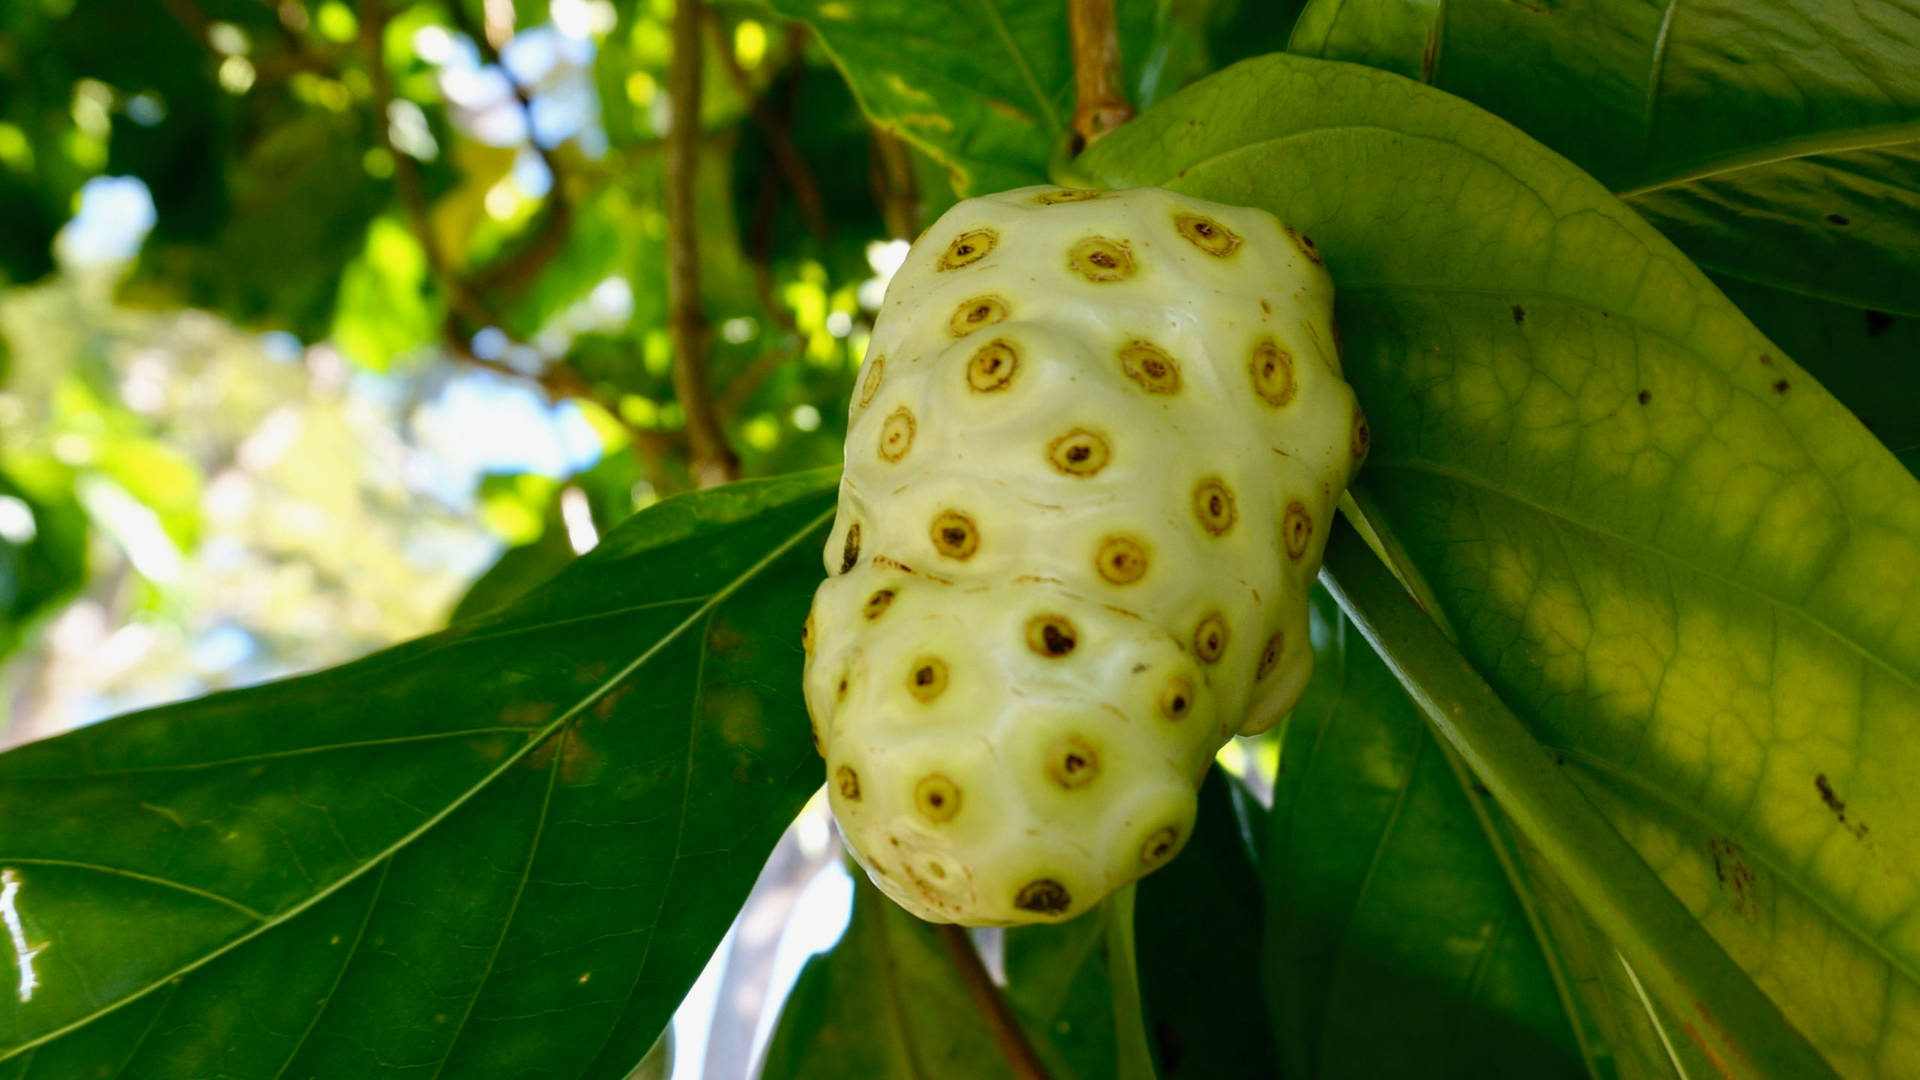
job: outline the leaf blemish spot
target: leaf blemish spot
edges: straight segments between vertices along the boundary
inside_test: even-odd
[[[1650,404],[1652,397],[1651,392],[1646,389],[1641,389],[1637,395],[1637,400],[1640,405],[1644,406]]]

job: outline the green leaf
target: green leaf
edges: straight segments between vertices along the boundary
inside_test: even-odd
[[[623,1078],[648,1050],[730,921],[782,829],[821,779],[798,694],[798,629],[816,582],[835,475],[825,472],[734,486],[668,501],[637,517],[554,581],[504,611],[331,671],[137,714],[0,756],[0,867],[30,955],[0,996],[0,1076],[350,1076],[523,1074]]]
[[[439,340],[443,307],[432,285],[426,252],[405,225],[389,216],[376,219],[367,231],[366,248],[344,269],[333,316],[331,338],[344,355],[358,365],[369,370],[386,371],[409,353]]]
[[[0,659],[17,647],[24,629],[76,592],[85,580],[87,524],[84,512],[74,500],[70,486],[61,491],[49,484],[46,492],[31,490],[0,470],[0,524],[7,526],[0,529]]]
[[[1272,1029],[1256,1021],[1268,1009],[1259,952],[1263,921],[1261,886],[1241,835],[1231,789],[1239,783],[1215,767],[1202,786],[1194,832],[1179,857],[1138,884],[1135,933],[1146,1024],[1159,1074],[1167,1080],[1190,1078],[1271,1078],[1279,1075]]]
[[[1046,181],[1048,161],[1070,131],[1074,105],[1071,47],[1066,3],[981,0],[952,5],[900,0],[764,0],[778,12],[808,22],[833,57],[868,115],[947,166],[955,192],[970,197]],[[1205,47],[1200,28],[1156,0],[1119,0],[1116,17],[1124,81],[1136,106],[1149,105],[1205,69]]]
[[[1864,308],[1920,315],[1920,114],[1920,4],[1912,0],[1590,0],[1566,5],[1479,0],[1313,0],[1290,45],[1296,53],[1365,63],[1423,79],[1500,114],[1608,183],[1706,269]]]
[[[917,919],[878,892],[858,867],[850,868],[856,898],[848,928],[835,949],[809,959],[785,1005],[760,1075],[763,1080],[833,1080],[885,1080],[961,1076],[990,1080],[1011,1075],[931,925]]]
[[[1322,589],[1313,591],[1315,673],[1285,732],[1263,875],[1267,884],[1266,961],[1278,1043],[1286,1050],[1289,1076],[1585,1076],[1581,1048],[1569,1023],[1570,988],[1556,979],[1527,910],[1493,847],[1468,788],[1392,674]]]
[[[1920,485],[1830,395],[1762,337],[1657,231],[1564,161],[1475,107],[1384,72],[1286,56],[1245,63],[1200,84],[1091,149],[1080,165],[1115,186],[1161,182],[1191,194],[1268,208],[1316,236],[1335,276],[1347,374],[1373,421],[1374,448],[1361,482],[1431,590],[1467,657],[1603,804],[1695,825],[1691,836],[1616,819],[1679,895],[1812,1043],[1847,1072],[1908,1060],[1920,1032],[1920,927],[1899,915],[1920,905],[1920,818],[1909,796],[1920,767],[1920,653]],[[1768,908],[1736,907],[1714,871],[1714,841],[1737,844],[1755,878],[1768,884]]]

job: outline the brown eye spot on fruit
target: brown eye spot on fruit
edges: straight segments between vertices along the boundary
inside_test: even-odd
[[[1204,252],[1215,257],[1225,258],[1231,256],[1242,242],[1238,235],[1223,225],[1207,217],[1189,213],[1179,213],[1173,218],[1176,228],[1182,236]]]
[[[814,615],[810,612],[804,621],[801,635],[804,653],[809,655],[813,652],[814,642]]]
[[[950,319],[949,327],[950,335],[956,338],[964,337],[979,329],[1005,320],[1009,315],[1009,307],[1002,298],[992,295],[984,295],[963,301]]]
[[[1250,361],[1250,370],[1254,388],[1261,398],[1274,407],[1283,407],[1292,401],[1297,391],[1291,355],[1270,337],[1261,340],[1253,349]]]
[[[1103,541],[1096,556],[1096,568],[1104,579],[1115,584],[1131,584],[1144,576],[1148,568],[1148,554],[1143,544],[1131,538],[1122,536],[1110,536]]]
[[[1180,836],[1179,830],[1171,826],[1166,826],[1151,834],[1143,844],[1140,853],[1140,860],[1143,865],[1151,868],[1162,864],[1175,852]]]
[[[1083,428],[1075,428],[1056,438],[1048,445],[1048,461],[1059,471],[1070,476],[1089,477],[1100,472],[1110,461],[1110,449],[1104,437],[1097,433]]]
[[[1291,560],[1298,561],[1305,553],[1313,535],[1313,523],[1309,512],[1301,501],[1295,500],[1287,506],[1283,523],[1283,534],[1288,555]]]
[[[876,620],[888,610],[896,595],[896,590],[889,588],[884,588],[876,591],[868,598],[863,607],[864,616],[868,621]]]
[[[1370,428],[1368,420],[1362,411],[1356,408],[1353,415],[1352,425],[1351,450],[1354,461],[1360,461],[1366,457],[1370,448]],[[1643,391],[1640,403],[1645,404],[1648,395]]]
[[[938,824],[950,821],[961,809],[962,791],[950,780],[942,774],[931,774],[919,781],[914,793],[916,807],[922,816],[931,822]]]
[[[943,556],[958,560],[968,559],[977,551],[979,544],[979,533],[974,523],[968,516],[957,511],[948,510],[936,515],[932,526],[931,535],[936,551]]]
[[[1019,358],[1017,349],[1005,339],[996,339],[978,349],[969,361],[967,371],[968,384],[973,391],[985,393],[1002,390],[1010,383],[1018,366]]]
[[[1219,477],[1208,477],[1200,482],[1194,493],[1194,508],[1197,519],[1204,530],[1215,537],[1223,536],[1231,530],[1237,521],[1237,508],[1232,492]]]
[[[1136,339],[1129,342],[1118,351],[1123,373],[1148,393],[1164,395],[1177,393],[1181,385],[1179,363],[1164,350],[1148,341]]]
[[[861,526],[856,523],[849,527],[844,543],[840,571],[841,575],[849,572],[858,562],[860,553],[861,533]]]
[[[1284,645],[1284,634],[1274,633],[1264,645],[1256,670],[1256,680],[1263,680],[1275,670],[1281,657]]]
[[[1037,879],[1022,886],[1015,898],[1015,907],[1024,911],[1046,914],[1059,914],[1068,910],[1072,903],[1067,888],[1059,882],[1051,879]]]
[[[877,355],[873,360],[863,381],[861,393],[858,404],[863,409],[868,406],[882,383],[886,361],[885,355]]]
[[[848,674],[843,673],[840,677],[836,685],[836,700],[844,701],[849,691],[850,685],[850,679]]]
[[[1043,614],[1030,618],[1026,630],[1026,642],[1030,650],[1039,655],[1049,658],[1062,658],[1073,652],[1078,642],[1078,634],[1072,623],[1063,616]]]
[[[963,232],[953,240],[937,261],[937,271],[943,272],[968,266],[987,256],[997,245],[998,233],[990,228],[980,228]]]
[[[911,695],[922,703],[934,701],[947,687],[949,679],[947,664],[936,657],[921,657],[911,665],[908,677],[908,688]]]
[[[1101,237],[1089,237],[1076,244],[1069,252],[1069,268],[1094,283],[1108,283],[1120,281],[1132,276],[1136,270],[1136,265],[1125,243]]]
[[[1323,264],[1323,259],[1316,246],[1310,237],[1290,225],[1283,225],[1284,229],[1297,248],[1312,262],[1317,265]]]
[[[880,435],[878,453],[882,459],[889,462],[898,462],[909,452],[918,427],[911,412],[906,406],[900,406],[884,420]]]
[[[1215,611],[1204,617],[1196,628],[1194,636],[1195,653],[1204,663],[1217,663],[1224,655],[1229,639],[1228,627],[1223,615]]]
[[[1049,192],[1043,192],[1036,195],[1033,201],[1041,205],[1053,205],[1094,200],[1103,197],[1105,193],[1100,191],[1068,188]]]
[[[1177,721],[1183,719],[1191,710],[1195,697],[1195,691],[1191,680],[1184,676],[1174,676],[1161,691],[1158,703],[1161,714],[1167,719]]]
[[[841,796],[848,801],[859,801],[861,797],[860,785],[858,775],[850,766],[843,764],[836,769],[836,786]]]
[[[1048,753],[1047,766],[1048,775],[1058,786],[1070,790],[1085,786],[1097,777],[1099,768],[1097,751],[1086,740],[1076,735],[1070,735],[1055,743]]]

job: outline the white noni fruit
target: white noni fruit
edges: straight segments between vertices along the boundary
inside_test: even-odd
[[[1226,739],[1267,729],[1295,703],[1312,668],[1306,604],[1337,498],[1367,451],[1367,426],[1340,371],[1329,278],[1312,241],[1268,214],[1147,188],[1106,193],[1036,186],[958,203],[921,237],[890,284],[854,394],[837,518],[825,552],[828,572],[807,619],[805,692],[835,814],[855,855],[881,890],[924,920],[986,925],[1065,920],[1173,858],[1189,838],[1200,780]]]

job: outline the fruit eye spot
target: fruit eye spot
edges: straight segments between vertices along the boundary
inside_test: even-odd
[[[869,597],[864,606],[863,611],[865,618],[872,620],[877,619],[887,611],[895,597],[896,593],[894,589],[888,588],[878,590]]]
[[[843,674],[837,683],[836,692],[837,699],[844,700],[849,690],[849,680],[847,676]]]
[[[1220,660],[1224,653],[1228,642],[1228,628],[1223,616],[1216,612],[1206,616],[1197,627],[1194,638],[1195,652],[1203,662],[1214,663]]]
[[[1353,458],[1357,461],[1365,458],[1370,448],[1370,426],[1364,414],[1356,408],[1353,418],[1352,443],[1351,449]],[[1643,390],[1640,395],[1640,403],[1644,405],[1650,400],[1650,394]]]
[[[995,248],[998,238],[997,233],[989,227],[967,231],[955,238],[937,262],[937,270],[942,272],[967,266],[982,259]]]
[[[863,409],[868,406],[881,384],[886,361],[885,357],[877,355],[874,359],[863,382],[859,405]]]
[[[1145,547],[1137,541],[1127,537],[1114,536],[1104,540],[1096,556],[1096,567],[1103,578],[1114,584],[1130,584],[1139,580],[1148,570],[1148,557]]]
[[[1102,198],[1105,192],[1083,189],[1063,189],[1056,191],[1039,193],[1033,200],[1040,205],[1051,205],[1092,200]]]
[[[1057,914],[1067,911],[1071,906],[1071,898],[1065,886],[1053,879],[1037,879],[1023,886],[1016,895],[1015,906],[1021,910],[1046,914]]]
[[[802,639],[803,651],[808,654],[812,654],[814,643],[814,616],[810,612],[802,626]]]
[[[910,410],[902,405],[888,416],[883,424],[880,436],[878,452],[881,458],[889,462],[899,462],[910,449],[915,436],[917,424]]]
[[[1252,353],[1250,365],[1254,388],[1261,398],[1274,407],[1283,407],[1292,401],[1297,391],[1291,355],[1269,337],[1258,343]]]
[[[932,536],[935,548],[941,555],[958,560],[968,559],[977,551],[979,544],[978,532],[971,519],[956,511],[948,510],[937,515],[933,523]]]
[[[1288,555],[1291,560],[1298,561],[1306,552],[1313,533],[1313,525],[1311,517],[1305,506],[1299,500],[1291,501],[1286,510],[1283,525],[1283,532]]]
[[[861,797],[860,783],[856,772],[849,766],[842,764],[836,771],[836,787],[843,798],[849,801],[859,801]]]
[[[1183,237],[1207,254],[1221,258],[1230,257],[1242,243],[1241,238],[1231,230],[1208,218],[1196,214],[1182,213],[1174,217],[1176,228]]]
[[[1013,378],[1018,365],[1018,353],[1014,346],[1004,339],[996,339],[978,350],[969,362],[967,378],[970,388],[977,392],[994,392],[1005,388]]]
[[[1060,787],[1070,790],[1083,787],[1094,780],[1099,772],[1097,752],[1087,741],[1076,735],[1069,735],[1056,743],[1049,752],[1047,766],[1048,775]]]
[[[1071,622],[1061,616],[1044,614],[1033,617],[1027,625],[1026,642],[1031,651],[1048,658],[1058,658],[1066,656],[1073,652],[1077,645],[1077,631]]]
[[[1178,362],[1167,352],[1151,342],[1135,339],[1124,346],[1118,351],[1123,373],[1147,392],[1153,394],[1173,394],[1179,391],[1181,382]]]
[[[1311,238],[1290,225],[1283,225],[1286,233],[1300,251],[1312,262],[1317,265],[1323,264],[1323,260]]]
[[[966,300],[956,310],[949,323],[950,336],[957,338],[964,337],[978,329],[1005,320],[1009,314],[1008,304],[998,296],[987,295]]]
[[[1059,471],[1071,476],[1086,477],[1099,473],[1110,462],[1110,449],[1104,437],[1097,433],[1083,428],[1075,428],[1053,440],[1048,446],[1048,461]]]
[[[1151,834],[1141,848],[1140,857],[1142,864],[1150,867],[1159,865],[1172,855],[1179,838],[1179,830],[1169,825]]]
[[[1237,521],[1237,508],[1233,494],[1219,477],[1208,477],[1195,488],[1194,503],[1196,517],[1204,530],[1214,536],[1223,536],[1231,530]]]
[[[930,702],[939,697],[948,685],[948,667],[943,661],[935,657],[924,657],[915,662],[909,674],[908,687],[912,696],[923,703]]]
[[[859,523],[850,526],[845,538],[840,569],[841,574],[847,573],[857,564],[860,553],[860,539],[861,529]]]
[[[1191,681],[1183,676],[1176,676],[1162,689],[1159,700],[1159,707],[1162,715],[1171,720],[1180,720],[1190,711],[1194,693]]]
[[[915,789],[915,804],[921,815],[931,822],[938,824],[948,822],[960,811],[962,794],[960,789],[942,774],[932,774],[919,781]]]
[[[1276,667],[1282,654],[1284,642],[1284,634],[1276,633],[1265,643],[1256,671],[1256,680],[1262,680],[1271,674]]]
[[[1076,244],[1069,252],[1069,267],[1077,273],[1095,283],[1111,283],[1131,277],[1136,272],[1136,265],[1125,244],[1102,237],[1089,237]]]

